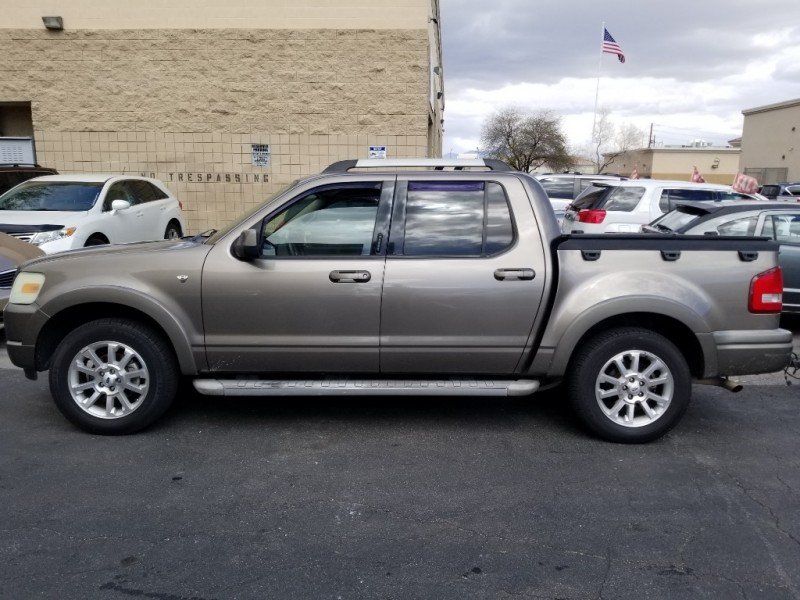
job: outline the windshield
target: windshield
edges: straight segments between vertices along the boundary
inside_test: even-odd
[[[71,182],[58,182],[30,181],[20,185],[0,196],[0,210],[17,211],[88,211],[93,207],[103,187],[103,183]]]
[[[212,233],[205,242],[213,244],[224,236],[234,228],[248,220],[263,208],[264,206],[300,183],[303,180],[295,180],[290,184],[281,189],[270,197],[265,201],[257,205],[245,213],[240,217],[235,219],[228,225],[218,230],[214,229],[210,230]]]
[[[606,186],[592,186],[585,189],[572,203],[570,208],[571,208],[577,211],[579,210],[597,208],[609,192],[610,188]]]
[[[673,231],[678,231],[705,214],[705,212],[700,212],[687,207],[680,207],[666,214],[660,219],[652,224],[659,229]]]

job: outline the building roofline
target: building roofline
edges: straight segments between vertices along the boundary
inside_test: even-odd
[[[742,115],[748,115],[775,110],[797,106],[800,106],[800,97],[795,99],[789,100],[742,110]]]

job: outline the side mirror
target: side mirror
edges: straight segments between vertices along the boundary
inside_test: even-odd
[[[121,199],[117,199],[112,201],[111,206],[111,210],[114,212],[123,210],[127,209],[131,207],[131,203],[129,201]]]
[[[234,256],[241,260],[247,261],[255,259],[260,257],[261,251],[259,240],[260,232],[259,228],[252,228],[241,232],[241,233],[234,243],[231,250]]]

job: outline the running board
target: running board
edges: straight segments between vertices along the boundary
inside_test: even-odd
[[[539,381],[522,379],[516,380],[445,379],[435,380],[389,379],[336,379],[314,380],[264,380],[242,379],[196,379],[193,383],[196,390],[202,394],[212,396],[327,396],[331,395],[352,396],[404,395],[410,396],[524,396],[532,394],[538,390],[540,385]]]

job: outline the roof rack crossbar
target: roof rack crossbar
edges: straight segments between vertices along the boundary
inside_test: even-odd
[[[344,173],[354,169],[386,169],[409,168],[432,168],[436,170],[442,170],[449,168],[460,171],[469,168],[484,168],[494,171],[514,171],[511,167],[503,161],[492,159],[441,159],[420,158],[416,159],[354,159],[338,161],[328,166],[322,173]]]

